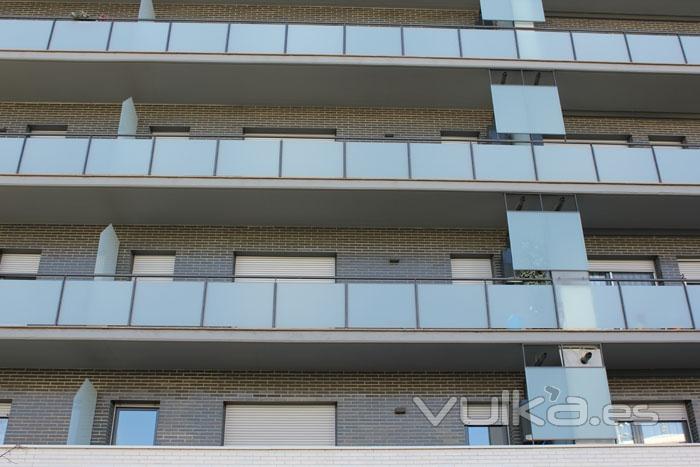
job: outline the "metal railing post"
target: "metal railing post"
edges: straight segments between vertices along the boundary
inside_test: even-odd
[[[620,282],[616,280],[615,284],[616,283],[618,290],[623,318],[625,329],[630,329],[626,311],[626,309],[624,297]]]
[[[93,137],[89,135],[83,166],[82,172],[82,176],[86,174],[87,167],[91,149],[92,141]]]
[[[136,290],[138,279],[137,277],[132,277],[131,283],[132,283],[131,295],[130,300],[130,305],[127,325],[132,327],[133,318],[134,306]]]
[[[60,319],[60,315],[64,293],[66,281],[67,276],[63,276],[60,289],[59,296],[54,323],[54,325],[58,326]]]
[[[200,327],[204,327],[205,319],[205,314],[207,301],[208,281],[207,279],[204,280],[203,293],[201,311],[200,323]]]
[[[420,329],[421,327],[420,314],[419,293],[418,286],[418,282],[414,280],[414,293],[415,311],[416,329]]]
[[[20,153],[17,164],[16,171],[15,173],[18,174],[20,173],[21,166],[24,155],[26,145],[28,137],[29,136],[24,136],[23,141],[21,147]]]
[[[651,144],[651,148],[653,160],[656,172],[657,178],[659,183],[663,183],[661,174],[656,154],[655,147]]]
[[[273,285],[273,300],[272,321],[272,329],[276,328],[277,322],[277,301],[278,283],[276,279]]]
[[[57,21],[58,20],[54,19],[51,27],[49,36],[45,50],[50,50],[51,43],[53,39],[54,33],[56,27]]]
[[[688,289],[687,284],[684,280],[682,283],[683,287],[689,314],[690,318],[691,325],[693,329],[697,329],[695,320],[693,312],[693,307],[690,298]]]

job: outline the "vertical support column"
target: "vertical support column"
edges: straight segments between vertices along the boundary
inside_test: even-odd
[[[67,445],[89,445],[91,440],[92,430],[96,404],[97,396],[97,392],[89,379],[85,379],[81,386],[74,397],[67,440]]]
[[[111,223],[100,235],[94,273],[96,275],[115,275],[116,271],[118,254],[120,242]],[[95,280],[113,280],[113,277],[96,277]]]

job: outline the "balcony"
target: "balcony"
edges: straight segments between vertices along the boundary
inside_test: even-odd
[[[488,27],[453,28],[393,26],[281,24],[178,21],[78,21],[59,19],[0,19],[0,59],[5,72],[18,78],[0,91],[0,100],[92,101],[121,100],[127,95],[146,102],[183,102],[247,104],[380,105],[404,106],[479,107],[487,105],[488,68],[557,70],[564,108],[578,110],[695,111],[693,87],[700,62],[700,36],[688,35],[492,28]],[[53,76],[52,86],[46,86],[44,76]],[[649,95],[661,96],[650,103]]]

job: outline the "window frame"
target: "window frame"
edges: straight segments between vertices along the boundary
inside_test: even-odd
[[[645,445],[644,435],[642,429],[643,426],[654,426],[660,423],[677,423],[682,425],[684,434],[686,438],[685,443],[672,443],[675,444],[688,444],[693,443],[692,433],[690,429],[689,420],[660,420],[656,423],[640,422],[632,420],[618,420],[616,426],[616,443],[622,445],[620,442],[619,433],[617,429],[621,424],[627,424],[631,427],[632,439],[632,445]]]
[[[510,429],[509,425],[495,424],[493,425],[464,425],[465,431],[465,445],[470,446],[506,446],[510,445]],[[484,427],[487,431],[488,435],[488,445],[480,444],[470,444],[470,435],[469,433],[470,429],[483,429]],[[492,430],[497,430],[503,430],[504,439],[506,440],[507,444],[494,444],[493,439],[494,441]]]
[[[118,402],[113,403],[112,419],[109,444],[114,446],[121,445],[116,443],[117,439],[117,431],[119,424],[119,413],[122,411],[129,411],[133,412],[140,411],[148,411],[155,412],[155,417],[153,434],[153,438],[151,446],[157,446],[157,436],[160,414],[160,405],[157,403],[140,403]],[[141,445],[145,447],[150,445]]]

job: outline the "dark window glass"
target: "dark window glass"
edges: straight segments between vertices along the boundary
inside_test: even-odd
[[[154,445],[157,422],[158,408],[136,407],[117,407],[115,410],[115,416],[112,440],[112,444],[117,445]]]

